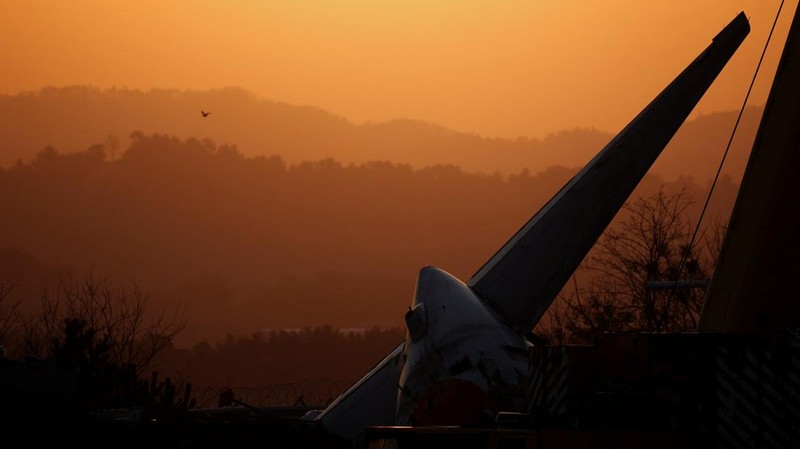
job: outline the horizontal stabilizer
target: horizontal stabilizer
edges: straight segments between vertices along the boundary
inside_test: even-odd
[[[328,431],[351,441],[356,442],[364,428],[368,426],[385,425],[393,425],[396,413],[398,385],[402,363],[403,350],[405,343],[399,345],[357,382],[334,401],[315,420],[322,422],[324,428]]]
[[[740,14],[722,30],[705,50],[536,214],[468,281],[468,285],[518,331],[526,332],[533,328],[591,248],[678,129],[685,120],[749,32],[749,23],[744,13]]]

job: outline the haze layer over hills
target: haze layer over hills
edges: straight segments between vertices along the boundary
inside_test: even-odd
[[[619,130],[599,131],[576,122],[573,129],[557,130],[540,138],[523,136],[515,140],[490,138],[452,131],[432,123],[403,119],[380,123],[355,124],[322,109],[269,102],[239,88],[199,91],[159,90],[142,91],[122,89],[105,90],[84,86],[73,86],[0,97],[0,166],[7,167],[19,160],[27,161],[46,146],[51,145],[62,153],[81,151],[93,144],[106,144],[111,158],[119,156],[129,144],[131,132],[160,133],[185,138],[211,139],[218,143],[235,145],[245,155],[280,155],[288,164],[331,157],[346,164],[375,160],[409,164],[415,168],[439,164],[455,164],[465,171],[510,174],[525,168],[535,173],[553,165],[582,166]],[[687,121],[651,171],[667,177],[690,176],[702,183],[712,177],[727,142],[736,117],[735,110],[699,116]],[[753,107],[746,111],[726,165],[726,171],[736,179],[741,176],[762,109]],[[200,110],[211,111],[211,115],[203,119]]]
[[[578,128],[537,139],[500,140],[456,133],[434,125],[409,120],[357,125],[318,109],[269,103],[238,89],[205,92],[101,90],[75,86],[0,98],[0,211],[0,273],[31,309],[44,288],[55,288],[61,279],[91,274],[125,284],[136,282],[156,305],[181,304],[187,307],[187,328],[178,338],[179,345],[266,329],[323,325],[351,328],[400,326],[420,267],[434,264],[465,280],[611,138],[610,134]],[[662,188],[674,192],[683,190],[695,200],[689,216],[697,216],[736,116],[734,112],[701,116],[687,122],[633,196],[648,195]],[[729,173],[742,170],[761,109],[749,109],[728,161]],[[709,213],[710,223],[725,223],[736,195],[738,176],[723,176]],[[213,112],[203,119],[200,109]]]

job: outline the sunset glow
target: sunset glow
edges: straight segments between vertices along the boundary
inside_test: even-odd
[[[698,107],[698,113],[739,108],[778,7],[778,0],[642,2],[633,0],[581,1],[396,0],[386,1],[347,0],[279,1],[241,0],[225,2],[205,0],[110,2],[103,0],[54,1],[5,0],[0,6],[0,59],[5,67],[0,73],[0,93],[13,94],[49,86],[90,85],[102,87],[203,89],[238,86],[275,101],[321,107],[358,123],[402,117],[431,121],[457,130],[502,137],[539,136],[561,129],[584,125],[615,133],[676,75],[739,10],[748,13],[753,31]],[[752,102],[763,104],[794,6],[786,5]]]

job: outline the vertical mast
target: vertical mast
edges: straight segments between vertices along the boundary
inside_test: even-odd
[[[789,32],[753,146],[707,295],[698,328],[702,332],[756,333],[768,337],[775,337],[782,329],[800,327],[800,290],[797,279],[800,274],[800,164],[800,9],[798,7]]]

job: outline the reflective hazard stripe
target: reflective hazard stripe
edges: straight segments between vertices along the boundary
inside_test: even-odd
[[[800,447],[798,436],[800,403],[800,362],[797,355],[792,354],[785,360],[777,360],[771,351],[764,349],[750,349],[732,350],[728,348],[719,348],[716,353],[716,384],[718,448],[752,448],[779,449]]]
[[[529,411],[537,410],[551,414],[561,414],[567,412],[567,402],[569,367],[569,354],[566,346],[539,348],[538,360],[534,360],[531,367],[531,382],[529,387],[528,406]]]

